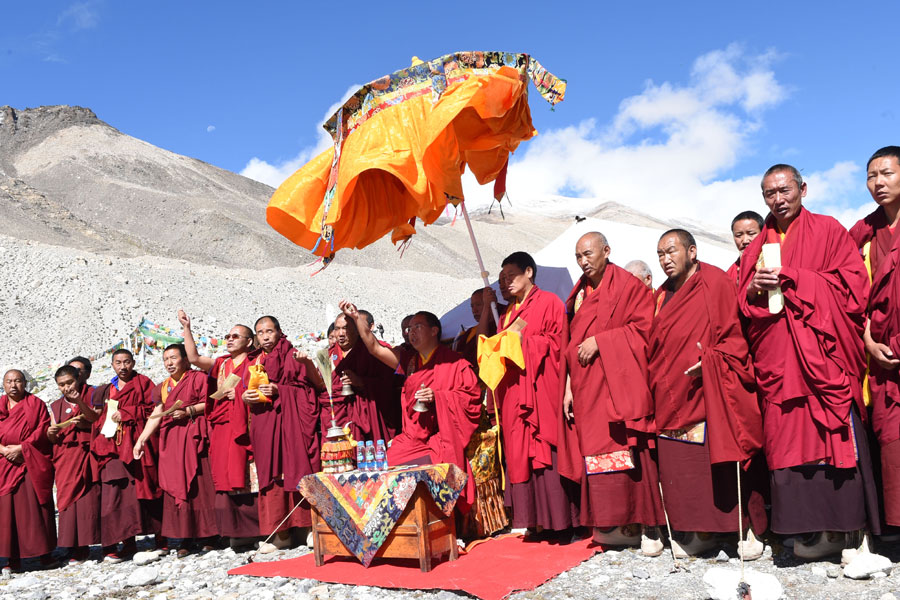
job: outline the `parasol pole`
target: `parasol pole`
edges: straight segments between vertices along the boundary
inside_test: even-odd
[[[489,287],[488,273],[485,269],[483,261],[477,242],[471,222],[465,204],[464,199],[460,205],[472,244],[483,281],[485,287]],[[499,315],[496,302],[491,302],[491,308],[494,319],[499,331],[500,325]]]

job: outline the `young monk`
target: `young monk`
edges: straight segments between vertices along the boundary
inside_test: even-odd
[[[136,372],[134,359],[130,350],[120,349],[112,354],[112,366],[116,374],[111,383],[98,387],[94,395],[95,403],[102,407],[91,449],[98,463],[101,489],[101,541],[106,562],[118,563],[137,551],[134,535],[153,533],[156,537],[157,548],[166,550],[167,544],[161,535],[162,505],[161,491],[158,485],[157,456],[155,449],[155,440],[151,438],[141,459],[135,461],[132,450],[135,440],[139,437],[153,408],[151,394],[154,384],[149,378]],[[116,425],[105,428],[108,419]],[[116,401],[117,408],[113,408],[110,400]],[[121,550],[117,549],[119,541],[123,543]]]
[[[53,474],[50,443],[45,435],[51,420],[42,399],[26,392],[24,372],[17,370],[8,370],[3,377],[4,396],[0,397],[0,556],[8,558],[7,571],[20,571],[22,558],[41,557],[41,565],[48,568],[58,564],[50,555],[57,542],[52,492]]]
[[[57,491],[57,507],[59,512],[58,543],[60,547],[69,548],[69,562],[77,564],[89,559],[89,545],[100,544],[100,499],[99,468],[90,450],[94,423],[98,420],[98,415],[83,394],[86,388],[76,367],[67,365],[59,368],[55,374],[55,381],[63,396],[50,405],[52,425],[47,429],[47,438],[53,445],[52,453]]]
[[[162,533],[166,538],[176,538],[182,541],[177,553],[179,558],[189,555],[196,541],[202,542],[204,551],[212,549],[212,540],[217,534],[214,506],[214,493],[208,457],[207,425],[205,416],[206,400],[209,395],[208,377],[204,372],[190,369],[186,351],[182,344],[171,344],[163,351],[163,361],[169,377],[154,388],[152,397],[155,407],[143,431],[134,444],[133,453],[135,461],[142,458],[146,441],[159,429],[159,484],[164,494]]]

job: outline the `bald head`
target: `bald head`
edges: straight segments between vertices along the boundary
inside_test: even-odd
[[[608,261],[610,250],[606,237],[601,232],[589,232],[580,237],[576,244],[575,253],[576,262],[584,274],[591,282],[595,286],[599,284],[603,277]]]
[[[10,369],[4,374],[3,381],[4,392],[12,401],[17,402],[25,397],[26,379],[24,374],[21,370],[15,369]]]
[[[632,260],[625,265],[624,269],[628,271],[642,281],[648,288],[652,289],[652,272],[648,264],[641,260]]]

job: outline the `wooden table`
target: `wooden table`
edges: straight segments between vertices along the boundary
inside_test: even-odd
[[[422,573],[432,569],[432,557],[449,553],[449,560],[457,560],[458,553],[454,513],[447,516],[439,509],[428,492],[423,489],[424,484],[419,483],[413,496],[393,529],[374,557],[395,558],[418,558]],[[312,526],[314,542],[314,557],[316,566],[322,566],[324,562],[324,555],[353,556],[321,516],[314,506],[312,512]]]

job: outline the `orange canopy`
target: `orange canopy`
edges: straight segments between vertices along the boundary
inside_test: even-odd
[[[464,52],[447,55],[426,63],[415,59],[411,67],[383,77],[361,88],[324,124],[336,143],[293,174],[276,190],[267,207],[267,222],[288,239],[329,259],[341,248],[362,248],[390,232],[394,241],[408,239],[415,231],[413,224],[416,218],[429,225],[435,221],[449,202],[455,205],[463,200],[461,176],[467,165],[481,185],[489,183],[505,172],[509,154],[522,142],[535,136],[527,99],[527,82],[530,78],[546,101],[555,104],[564,98],[566,83],[549,73],[529,55],[495,52]]]

